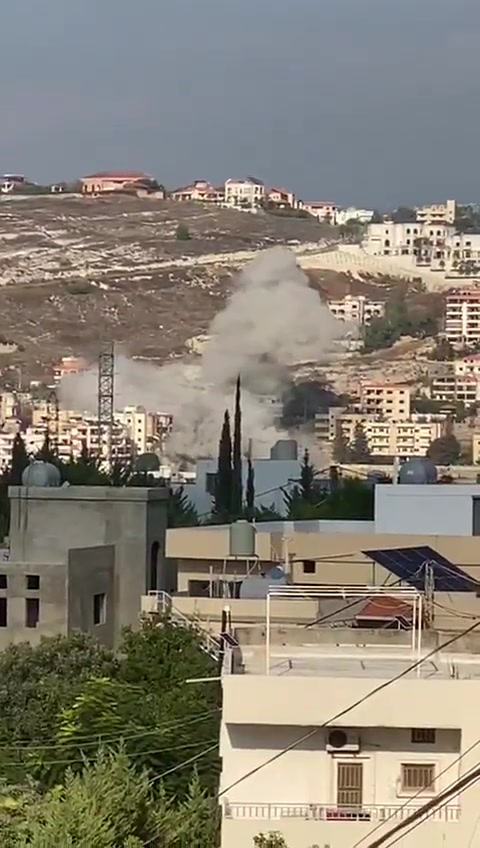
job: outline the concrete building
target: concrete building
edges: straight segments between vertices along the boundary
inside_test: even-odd
[[[299,204],[294,193],[286,189],[277,187],[269,189],[267,193],[267,199],[270,204],[275,206],[278,208],[298,208]]]
[[[340,226],[345,224],[350,221],[355,221],[359,223],[365,224],[370,222],[374,214],[374,210],[368,210],[354,207],[342,208],[344,209],[338,208],[336,214],[336,223]]]
[[[120,412],[116,412],[116,419],[126,430],[129,438],[132,442],[135,448],[136,452],[140,454],[151,451],[158,446],[161,436],[159,423],[155,414],[147,411],[144,407],[138,406],[127,406]]]
[[[399,256],[411,256],[414,264],[428,265],[437,270],[446,270],[454,243],[453,238],[457,234],[453,225],[441,223],[435,225],[415,222],[401,223],[395,223],[391,221],[385,221],[380,223],[370,223],[367,227],[367,232],[362,245],[364,251],[370,255]]]
[[[407,421],[410,416],[410,408],[411,390],[408,385],[390,383],[370,382],[363,382],[360,387],[360,403],[362,410],[368,414],[372,414],[383,417],[388,420],[403,421]]]
[[[474,432],[472,436],[472,461],[474,465],[480,464],[480,432]]]
[[[271,633],[269,643],[252,636],[245,642],[241,637],[222,679],[223,699],[220,752],[221,760],[222,848],[241,848],[252,843],[257,833],[280,832],[289,848],[309,848],[314,845],[347,848],[379,838],[474,767],[478,767],[478,727],[473,703],[480,694],[478,644],[453,646],[450,654],[437,652],[431,662],[426,661],[415,671],[408,671],[418,654],[399,633],[355,636],[355,629],[337,631],[316,644],[311,630],[282,628],[282,634]],[[476,785],[438,805],[417,827],[400,832],[401,844],[409,848],[437,845],[453,848],[468,841],[478,821],[478,789]],[[423,655],[443,638],[424,633]],[[298,587],[299,603],[303,603],[308,590]],[[377,604],[386,603],[387,597],[377,596]],[[295,587],[290,587],[291,604]],[[405,677],[392,682],[402,672]]]
[[[457,376],[452,372],[434,377],[431,384],[431,396],[432,400],[453,404],[462,403],[468,408],[480,401],[480,378],[473,376]]]
[[[174,582],[168,572],[164,557],[166,522],[166,489],[94,487],[40,488],[29,486],[10,488],[11,512],[9,559],[0,564],[0,649],[12,642],[38,642],[42,636],[72,633],[76,630],[93,633],[102,641],[112,646],[119,640],[122,627],[136,625],[139,620],[142,595],[151,590],[171,589]]]
[[[375,532],[383,533],[423,534],[461,536],[480,536],[480,484],[461,485],[449,485],[427,484],[421,485],[403,484],[401,485],[384,485],[375,487]]]
[[[453,291],[446,297],[445,322],[445,335],[450,342],[455,345],[477,345],[480,341],[480,287]]]
[[[355,296],[348,294],[340,300],[329,300],[327,304],[330,311],[337,319],[347,322],[352,322],[362,327],[369,324],[373,317],[382,317],[385,312],[385,301],[373,301],[362,295]]]
[[[319,222],[332,224],[333,225],[337,223],[336,219],[338,207],[336,204],[331,201],[309,201],[303,203],[303,209],[318,220]]]
[[[456,216],[456,200],[448,200],[444,203],[425,205],[416,209],[416,218],[418,222],[430,224],[445,223],[454,224]]]
[[[266,195],[266,191],[264,183],[259,179],[252,177],[248,177],[244,179],[227,179],[224,186],[225,200],[226,205],[241,208],[258,208],[264,202]]]
[[[59,363],[54,369],[54,379],[56,384],[60,383],[63,378],[80,373],[87,370],[90,366],[90,364],[84,357],[68,356],[64,356]]]
[[[80,179],[83,194],[92,195],[106,193],[110,193],[121,190],[140,184],[152,182],[152,177],[142,172],[130,172],[104,171],[89,175]]]
[[[433,440],[440,437],[443,432],[444,420],[438,416],[428,415],[415,415],[406,420],[393,420],[370,413],[348,412],[339,407],[335,407],[324,413],[317,413],[315,420],[315,434],[319,441],[334,441],[340,426],[347,441],[351,443],[354,439],[356,426],[362,426],[372,455],[405,458],[416,456],[425,456],[427,450]]]
[[[217,205],[223,204],[225,200],[225,191],[223,186],[219,187],[215,187],[209,182],[205,180],[195,180],[192,184],[175,189],[170,193],[170,197],[174,200],[179,201],[191,201],[202,202]]]

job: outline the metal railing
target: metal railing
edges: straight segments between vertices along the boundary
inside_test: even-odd
[[[173,603],[173,597],[164,591],[151,591],[148,592],[148,596],[154,599],[156,607],[156,612],[161,615],[169,615],[173,624],[181,626],[195,629],[201,638],[205,651],[214,659],[218,661],[220,657],[221,649],[221,645],[220,641],[214,637],[203,628],[197,618],[188,616],[176,608]]]
[[[335,807],[335,805],[315,804],[298,804],[294,805],[280,804],[248,804],[230,803],[226,801],[223,805],[223,812],[224,818],[233,819],[242,819],[275,820],[290,818],[317,821],[363,821],[380,822],[388,820],[395,821],[403,821],[422,805],[364,805],[360,808]],[[451,805],[432,811],[423,818],[433,821],[448,822],[457,822],[460,818],[460,807]]]

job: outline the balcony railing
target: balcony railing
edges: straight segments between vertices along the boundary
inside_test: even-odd
[[[359,808],[351,808],[337,807],[333,805],[311,804],[288,805],[282,804],[242,804],[225,802],[223,806],[224,818],[233,819],[254,819],[268,821],[289,818],[318,821],[365,821],[380,822],[389,820],[402,821],[418,809],[420,805],[366,805]],[[449,822],[457,822],[460,818],[460,808],[456,806],[446,806],[437,810],[433,810],[424,818],[432,821]]]

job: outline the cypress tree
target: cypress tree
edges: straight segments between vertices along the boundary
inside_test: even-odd
[[[255,505],[255,496],[254,473],[253,464],[250,455],[248,458],[248,464],[246,488],[247,519],[251,521],[254,515]]]
[[[230,513],[232,501],[232,447],[229,410],[225,410],[224,419],[219,445],[218,462],[215,492],[215,503],[214,512],[228,520]]]
[[[12,448],[12,455],[10,477],[10,483],[13,485],[21,485],[22,481],[22,474],[24,470],[29,464],[29,460],[26,449],[25,443],[21,435],[17,433],[13,441]]]
[[[242,479],[241,431],[241,391],[240,376],[239,374],[236,384],[234,427],[233,456],[232,483],[232,498],[231,509],[232,517],[236,518],[241,515],[242,509],[242,496],[243,492]]]

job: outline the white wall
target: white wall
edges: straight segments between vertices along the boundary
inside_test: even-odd
[[[384,484],[375,487],[375,533],[450,535],[472,535],[473,505],[473,497],[480,497],[480,485],[442,485]]]

